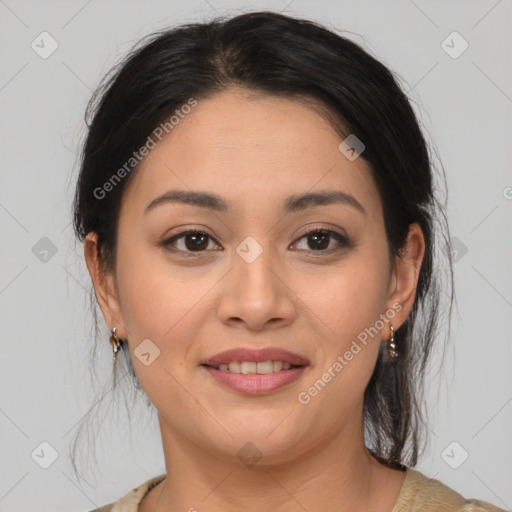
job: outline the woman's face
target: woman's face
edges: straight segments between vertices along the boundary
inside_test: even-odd
[[[372,374],[381,341],[389,338],[391,324],[396,330],[405,320],[412,305],[422,251],[422,234],[412,231],[412,264],[389,261],[381,200],[364,159],[350,159],[338,149],[342,139],[317,111],[299,102],[232,89],[199,102],[146,157],[123,197],[119,222],[116,277],[94,282],[108,327],[117,326],[117,334],[128,341],[135,370],[142,387],[158,411],[162,433],[169,443],[189,443],[218,456],[264,456],[268,462],[290,459],[339,436],[362,436],[363,393]],[[216,202],[162,201],[148,209],[154,199],[175,191],[213,195],[226,206],[221,209]],[[93,236],[88,236],[86,255],[91,274],[95,277]],[[221,355],[236,348],[250,352]],[[177,237],[190,229],[201,233]],[[340,193],[329,200],[324,194]]]

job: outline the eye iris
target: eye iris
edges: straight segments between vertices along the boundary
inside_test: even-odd
[[[199,233],[193,233],[185,236],[185,244],[187,249],[190,250],[205,249],[208,244],[207,238],[209,237],[207,235]],[[191,239],[195,242],[191,245],[188,243]]]
[[[312,248],[311,244],[308,245],[314,250],[321,250],[327,248],[329,244],[329,236],[331,235],[324,233],[319,232],[308,235],[310,240],[312,239],[315,240],[314,244],[315,244],[320,240],[325,243],[320,243],[320,245],[314,245]],[[324,242],[327,240],[327,243]]]

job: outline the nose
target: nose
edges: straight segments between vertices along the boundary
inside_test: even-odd
[[[265,248],[254,260],[244,254],[242,245],[240,252],[233,251],[233,267],[226,277],[222,282],[221,295],[217,312],[219,318],[225,325],[243,327],[252,331],[259,331],[269,328],[279,328],[290,324],[294,321],[296,310],[292,283],[290,283],[290,271],[286,271],[285,266],[280,264],[275,253]],[[254,245],[249,249],[254,251]]]

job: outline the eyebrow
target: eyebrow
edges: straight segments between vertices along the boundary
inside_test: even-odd
[[[300,195],[293,195],[289,197],[281,203],[281,210],[288,213],[295,212],[314,207],[319,206],[335,204],[341,204],[351,206],[362,214],[366,214],[364,207],[356,198],[349,194],[341,191],[321,191],[313,193],[307,193]],[[145,209],[144,214],[161,205],[171,203],[182,203],[226,213],[232,211],[228,202],[218,195],[204,192],[172,190],[157,197],[150,202]]]

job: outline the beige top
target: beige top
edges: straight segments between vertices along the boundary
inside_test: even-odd
[[[418,471],[407,467],[405,479],[395,505],[391,512],[505,512],[504,510],[484,501],[473,499],[465,499],[459,494],[436,479],[430,479]],[[88,512],[138,512],[138,505],[149,490],[166,478],[166,474],[162,474],[147,481],[130,491],[125,496],[114,502]]]

